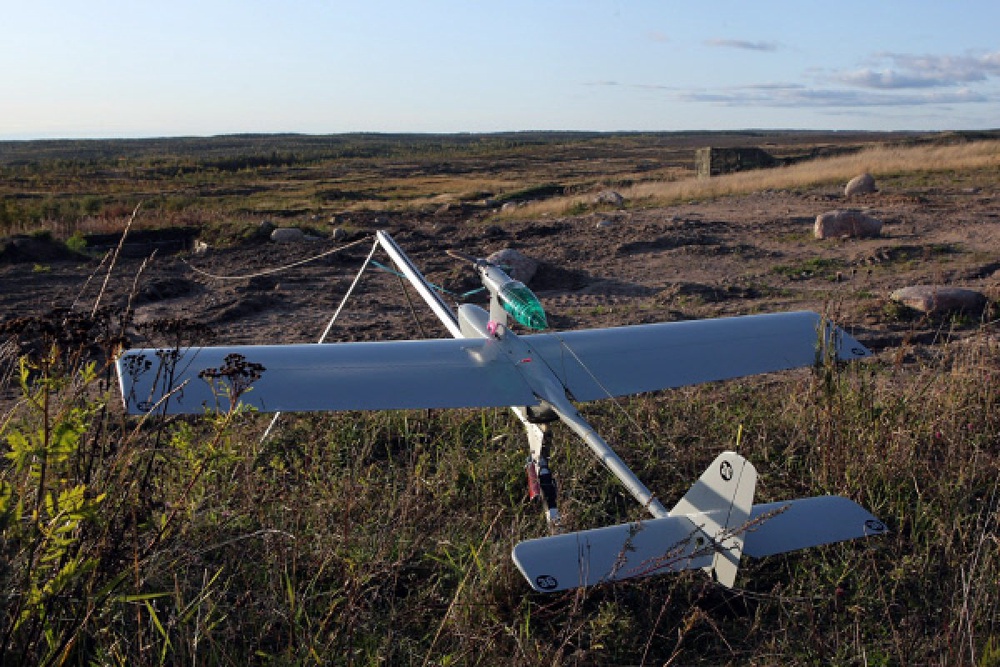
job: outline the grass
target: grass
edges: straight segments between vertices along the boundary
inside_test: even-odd
[[[835,280],[846,265],[840,260],[825,258],[811,258],[792,264],[780,264],[773,267],[771,272],[795,280],[810,279],[814,278],[828,281]]]
[[[662,206],[775,189],[787,190],[826,184],[842,186],[853,177],[864,172],[871,173],[876,179],[889,178],[899,182],[905,174],[912,180],[916,175],[946,172],[989,172],[1000,165],[1000,141],[979,141],[948,146],[876,146],[852,154],[813,160],[776,168],[741,172],[705,179],[690,177],[682,180],[647,182],[623,189],[621,193],[631,206]],[[519,210],[516,214],[525,216],[564,215],[571,209],[577,210],[590,201],[587,196],[575,196],[536,204]]]
[[[277,135],[145,140],[0,142],[0,234],[28,233],[43,227],[65,240],[77,232],[100,233],[113,230],[141,200],[145,214],[136,229],[189,225],[220,218],[280,219],[291,223],[373,213],[402,214],[434,211],[446,204],[465,203],[470,215],[490,213],[484,202],[536,201],[504,215],[528,217],[594,210],[593,194],[612,187],[626,196],[631,207],[672,203],[772,187],[798,187],[817,182],[841,184],[865,168],[901,187],[927,169],[979,168],[984,175],[968,172],[967,185],[984,182],[996,160],[995,140],[936,147],[860,149],[884,141],[900,144],[943,141],[941,135],[762,132],[738,133],[516,133],[493,135],[339,135],[319,137]],[[779,157],[800,160],[795,166],[699,181],[694,178],[694,149],[706,145],[762,145]],[[820,144],[853,154],[805,161]]]
[[[267,417],[246,413],[139,422],[122,416],[105,367],[87,355],[121,342],[121,317],[106,311],[59,328],[29,319],[4,326],[22,345],[3,358],[23,399],[0,418],[5,456],[0,469],[1,594],[0,663],[127,664],[233,664],[268,661],[284,664],[628,664],[983,663],[1000,638],[1000,442],[1000,363],[991,326],[961,343],[945,344],[920,366],[899,367],[879,361],[706,386],[585,408],[587,416],[663,500],[678,499],[720,449],[732,447],[742,426],[740,450],[760,471],[760,501],[836,492],[856,499],[888,523],[888,536],[756,561],[745,561],[736,591],[725,591],[696,571],[550,596],[531,593],[508,557],[514,542],[546,532],[539,510],[525,500],[523,434],[504,410],[288,415],[273,440],[259,442]],[[557,428],[552,455],[568,529],[587,528],[640,517],[642,512],[568,433]],[[158,344],[183,344],[192,330],[173,322],[142,329]]]

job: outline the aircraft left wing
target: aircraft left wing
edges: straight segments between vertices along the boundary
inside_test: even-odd
[[[869,356],[870,352],[851,336],[813,312],[796,312],[662,323],[531,335],[522,337],[549,366],[577,401],[588,401],[810,366],[822,355],[824,346],[831,346],[839,359],[846,360]]]
[[[349,343],[185,348],[178,350],[139,349],[126,351],[117,361],[118,375],[127,412],[140,415],[154,409],[161,414],[190,414],[229,409],[233,382],[245,383],[258,374],[239,401],[263,412],[288,411],[367,410],[479,407],[503,407],[513,405],[534,405],[539,402],[510,361],[498,352],[496,343],[487,339],[444,339]]]

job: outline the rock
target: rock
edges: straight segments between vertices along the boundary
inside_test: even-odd
[[[953,312],[964,312],[972,314],[979,314],[986,305],[987,299],[982,293],[974,290],[954,287],[940,286],[911,286],[894,291],[890,296],[891,299],[906,306],[927,314],[939,314]]]
[[[855,210],[834,210],[818,215],[815,222],[814,235],[817,239],[848,237],[862,238],[879,236],[883,223],[877,219]]]
[[[508,248],[495,252],[488,257],[487,261],[502,267],[505,272],[514,279],[527,285],[534,276],[538,267],[537,261],[526,256],[517,250]]]
[[[306,241],[306,236],[302,230],[297,228],[278,228],[273,230],[270,236],[271,241],[277,243],[297,243]]]
[[[210,248],[209,244],[204,241],[196,240],[194,244],[193,251],[196,254],[204,254],[208,252]]]
[[[864,173],[848,181],[844,191],[845,197],[849,198],[858,195],[868,194],[878,192],[876,187],[874,178],[868,173]]]
[[[64,260],[80,260],[86,257],[73,251],[62,242],[55,239],[48,233],[41,233],[32,235],[17,235],[4,239],[0,239],[0,263],[15,263],[46,262]]]
[[[606,190],[597,194],[593,199],[593,203],[598,204],[608,204],[617,207],[623,206],[625,201],[624,197],[618,193],[612,190]]]
[[[518,204],[512,201],[511,202],[507,202],[502,205],[501,210],[503,212],[510,212],[515,210],[518,208]]]
[[[348,235],[344,229],[338,227],[332,230],[331,235],[332,240],[339,242],[346,240]]]
[[[257,231],[257,235],[262,238],[270,238],[272,234],[277,227],[274,223],[268,220],[263,220],[260,224]]]
[[[607,219],[602,219],[597,222],[596,227],[599,229],[609,228],[614,226],[614,221]]]

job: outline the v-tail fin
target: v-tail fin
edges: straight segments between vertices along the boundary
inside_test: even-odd
[[[718,456],[686,494],[670,511],[670,517],[685,516],[701,529],[714,546],[715,552],[711,563],[703,568],[726,588],[734,585],[744,544],[744,531],[752,513],[757,474],[752,464],[738,454],[727,451]]]

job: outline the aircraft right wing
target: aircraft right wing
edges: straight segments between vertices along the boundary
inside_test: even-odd
[[[869,356],[870,352],[855,339],[814,312],[797,312],[746,316],[538,334],[522,337],[551,368],[577,401],[590,401],[615,396],[620,396],[810,366],[822,355],[824,346],[834,346],[838,359],[847,360]]]

